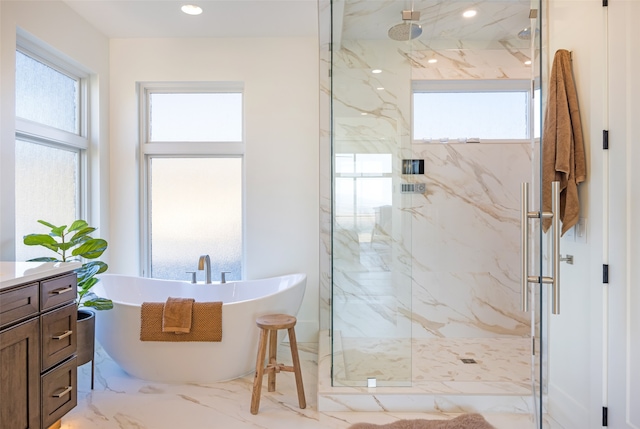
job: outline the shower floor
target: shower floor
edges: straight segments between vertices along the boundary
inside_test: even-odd
[[[526,338],[447,338],[399,340],[395,339],[345,338],[337,332],[334,347],[334,384],[331,383],[331,341],[328,331],[323,331],[320,338],[318,388],[320,409],[335,411],[343,410],[374,411],[382,410],[393,411],[496,412],[529,413],[533,407],[531,380],[531,349],[530,340]],[[377,388],[367,388],[368,378],[376,378]],[[466,363],[461,359],[471,359],[474,363]]]

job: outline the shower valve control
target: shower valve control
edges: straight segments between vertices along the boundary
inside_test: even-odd
[[[422,194],[426,193],[426,184],[424,183],[405,183],[401,184],[401,193],[409,193]]]

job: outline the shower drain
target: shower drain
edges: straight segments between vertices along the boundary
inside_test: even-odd
[[[477,364],[477,361],[475,359],[469,358],[462,358],[461,361],[465,364]]]

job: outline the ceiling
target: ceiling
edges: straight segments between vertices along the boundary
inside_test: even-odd
[[[369,40],[388,39],[388,31],[390,27],[403,22],[401,15],[402,10],[414,10],[420,12],[420,19],[415,22],[422,26],[422,34],[419,38],[421,42],[451,48],[461,48],[464,44],[487,45],[497,42],[507,42],[514,46],[527,46],[530,42],[518,38],[518,33],[530,25],[529,14],[532,0],[414,0],[410,1],[396,0],[344,0],[344,7],[342,31],[342,40],[360,39]],[[478,14],[471,18],[465,18],[461,15],[468,10],[475,10]]]
[[[109,38],[206,37],[316,37],[318,33],[318,8],[316,0],[62,0]],[[413,9],[421,13],[419,24],[424,28],[420,41],[435,47],[438,43],[444,47],[460,47],[472,43],[507,42],[512,46],[527,46],[528,42],[517,37],[518,32],[529,25],[529,12],[531,0],[344,0],[334,0],[334,32],[343,40],[388,40],[387,32],[391,26],[402,22],[400,11]],[[188,2],[201,6],[204,11],[200,16],[190,16],[180,12],[180,7]],[[470,7],[478,11],[477,16],[471,19],[462,18],[461,13]]]
[[[120,0],[62,0],[69,6],[109,38],[123,38],[234,37],[312,37],[317,35],[317,0]],[[185,4],[198,4],[204,11],[200,16],[190,16],[181,12],[180,7]]]

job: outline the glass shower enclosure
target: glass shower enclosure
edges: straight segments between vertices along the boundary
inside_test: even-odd
[[[332,386],[419,388],[427,392],[445,388],[462,395],[494,395],[496,385],[530,401],[532,388],[539,390],[540,365],[533,358],[532,337],[540,337],[539,304],[530,312],[523,312],[520,285],[520,183],[533,182],[532,196],[538,196],[540,132],[540,33],[537,1],[492,1],[478,2],[427,0],[411,1],[333,0],[331,4],[331,221],[331,331]],[[540,205],[533,197],[530,208]],[[542,258],[532,257],[534,264]]]

